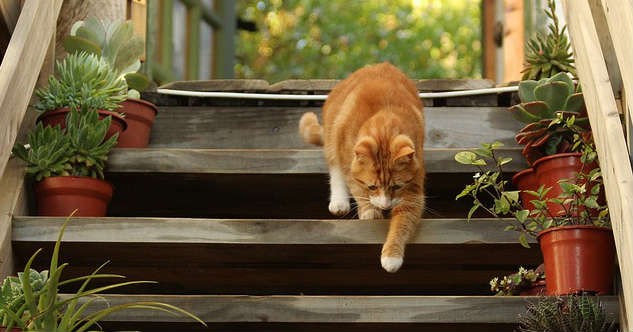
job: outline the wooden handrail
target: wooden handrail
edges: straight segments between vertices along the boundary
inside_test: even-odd
[[[633,323],[633,253],[633,176],[624,134],[616,102],[599,37],[597,30],[606,31],[603,27],[597,28],[588,1],[563,0],[564,10],[575,55],[578,76],[581,83],[603,175],[607,200],[609,208],[621,274],[622,288],[620,292],[621,307],[620,314],[620,331],[630,331]],[[625,88],[630,94],[631,72],[630,50],[622,51],[622,46],[630,47],[630,42],[633,38],[630,19],[633,4],[629,1],[601,0],[607,21],[622,75]],[[628,52],[629,59],[621,62],[620,57]],[[623,18],[613,12],[615,11],[630,15]],[[627,98],[630,106],[631,100]]]
[[[62,4],[62,0],[54,0],[52,1],[26,1],[23,7],[0,68],[0,175],[3,174],[19,129],[25,114],[30,99],[36,84],[51,38],[54,38],[57,18]]]

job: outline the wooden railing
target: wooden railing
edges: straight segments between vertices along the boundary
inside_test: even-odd
[[[632,19],[633,15],[633,4],[626,0],[593,0],[587,1],[563,0],[565,14],[576,59],[577,73],[582,86],[602,170],[618,256],[621,275],[620,304],[620,331],[631,331],[633,320],[633,174],[629,155],[631,144],[630,139],[628,147],[621,120],[619,108],[626,114],[627,127],[631,128],[631,112],[633,108],[632,86],[633,74],[633,49],[630,44],[633,39]],[[616,97],[622,96],[623,102],[619,103]]]
[[[54,58],[54,38],[57,18],[62,4],[62,0],[25,1],[4,57],[0,66],[0,278],[13,273],[11,242],[11,219],[16,210],[25,210],[24,197],[24,166],[15,159],[9,160],[12,147],[20,133],[27,109],[34,90],[37,84],[45,84],[46,79],[51,72]]]
[[[161,82],[168,82],[174,80],[173,69],[174,48],[172,43],[174,39],[173,31],[174,23],[173,13],[175,1],[179,1],[187,7],[186,24],[186,46],[185,75],[184,79],[189,80],[199,79],[200,60],[210,61],[212,59],[200,59],[200,48],[202,44],[200,30],[202,24],[208,24],[214,31],[212,54],[213,63],[212,70],[214,78],[233,78],[236,24],[235,2],[231,0],[215,0],[215,12],[205,7],[200,0],[162,0],[162,1],[147,1],[148,49],[147,61],[154,62],[150,65],[151,75]]]

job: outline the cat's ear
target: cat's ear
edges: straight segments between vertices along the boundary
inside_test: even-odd
[[[369,160],[373,159],[376,154],[377,146],[376,141],[372,137],[366,136],[359,139],[354,148],[355,158],[360,161],[361,160]]]
[[[415,151],[412,147],[408,146],[402,146],[397,153],[394,158],[394,163],[398,164],[402,164],[409,163],[412,159],[415,153]]]

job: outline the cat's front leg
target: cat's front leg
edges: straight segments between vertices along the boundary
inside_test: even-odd
[[[385,242],[382,249],[381,258],[381,265],[386,271],[392,273],[398,271],[403,263],[405,247],[410,238],[415,235],[423,209],[424,198],[416,200],[423,203],[418,204],[413,201],[406,201],[399,204],[392,209],[389,231]]]
[[[350,211],[349,192],[347,186],[345,182],[345,178],[341,170],[338,166],[330,166],[329,174],[330,176],[330,194],[329,211],[333,214],[339,216],[345,215]]]

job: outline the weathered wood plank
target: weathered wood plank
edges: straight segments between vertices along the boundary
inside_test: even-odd
[[[160,87],[164,89],[186,90],[197,91],[213,91],[236,92],[261,92],[268,91],[269,87],[269,83],[265,80],[255,79],[216,79],[218,80],[176,81],[168,83]]]
[[[255,174],[321,174],[327,172],[327,167],[321,150],[222,150],[200,149],[153,149],[115,149],[111,153],[107,171],[117,173],[153,172],[158,173],[192,173]],[[454,159],[454,154],[465,149],[425,149],[425,165],[428,173],[454,173],[463,172],[470,173],[475,170],[471,167],[457,163]],[[520,148],[510,148],[500,150],[499,155],[513,157],[513,162],[503,169],[509,172],[517,172],[527,167],[520,153]]]
[[[68,225],[64,235],[64,242],[135,243],[219,243],[242,244],[380,244],[384,242],[389,224],[388,220],[294,220],[282,219],[278,220],[200,219],[176,218],[109,218],[75,218]],[[474,219],[469,222],[463,219],[428,219],[421,221],[417,235],[409,243],[420,244],[498,244],[517,243],[517,234],[503,231],[509,220]],[[13,224],[13,241],[34,242],[54,242],[65,218],[41,217],[15,217]]]
[[[346,322],[369,323],[455,323],[463,324],[478,323],[516,323],[518,314],[525,312],[526,297],[462,296],[272,296],[212,295],[190,296],[165,295],[161,296],[137,295],[101,295],[108,302],[96,301],[89,307],[91,312],[103,308],[108,305],[113,306],[135,301],[158,301],[176,305],[193,313],[205,321],[212,322],[294,322],[298,323],[313,322],[341,323]],[[127,310],[112,314],[104,320],[109,321],[186,322],[190,319],[161,312],[145,310]],[[617,315],[617,299],[610,296],[600,298],[610,316]]]
[[[0,67],[0,174],[3,174],[6,165],[33,91],[35,87],[40,70],[47,53],[50,41],[54,36],[57,17],[62,4],[61,0],[53,1],[29,1],[25,2],[10,42]]]
[[[630,220],[633,215],[633,176],[624,134],[601,48],[596,45],[601,45],[588,2],[564,0],[563,2],[576,62],[577,72],[582,86],[589,117],[604,179],[607,198],[622,277],[622,293],[625,309],[622,330],[629,330],[633,320],[633,267],[630,263],[633,259],[633,225]],[[621,6],[613,6],[605,8],[605,14],[610,25],[614,23],[619,25],[615,27],[610,26],[610,30],[619,32],[612,35],[619,63],[620,61],[619,43],[629,40],[625,47],[630,48],[630,41],[632,34],[630,17],[633,10],[631,2],[619,1]],[[626,90],[630,86],[631,78],[630,64],[632,60],[628,58],[629,68],[620,64]],[[625,13],[629,15],[614,21],[614,12]]]
[[[321,115],[321,108],[281,107],[242,107],[238,108],[224,107],[162,107],[157,116],[150,140],[150,147],[244,149],[262,148],[267,149],[304,148],[308,147],[298,135],[298,121],[303,113],[311,111]],[[520,130],[521,126],[504,107],[429,107],[425,109],[426,123],[426,148],[461,148],[478,147],[480,142],[500,141],[508,146],[517,146],[514,139],[515,134]]]

